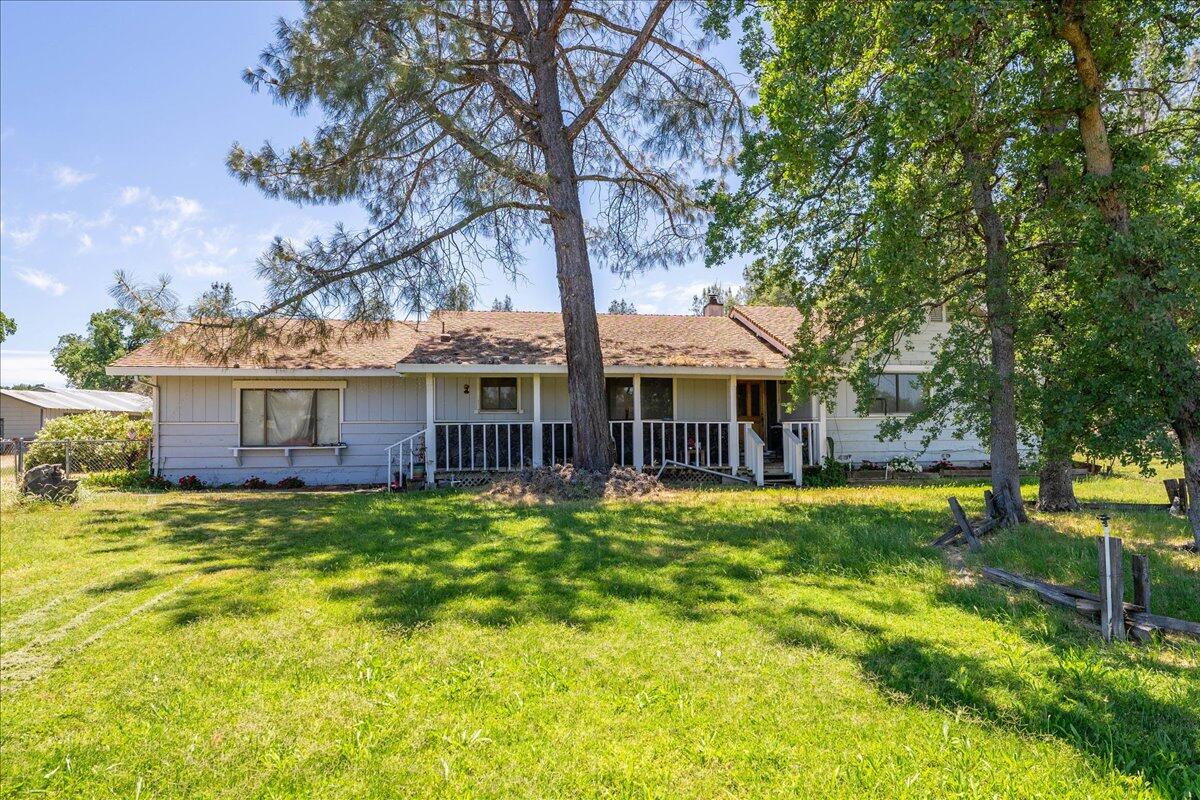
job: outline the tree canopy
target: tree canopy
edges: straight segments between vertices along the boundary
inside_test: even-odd
[[[59,337],[58,342],[51,352],[55,369],[67,378],[70,385],[77,388],[121,391],[133,388],[135,379],[127,376],[108,376],[104,369],[115,360],[153,339],[161,333],[161,329],[155,322],[120,309],[112,309],[91,314],[85,334],[66,334]]]
[[[1084,169],[1087,156],[1074,120],[1087,101],[1061,23],[1084,8],[1110,88],[1103,93],[1129,155],[1145,218],[1164,222],[1139,245],[1170,251],[1171,277],[1150,306],[1195,308],[1187,295],[1196,270],[1181,263],[1190,252],[1186,208],[1194,208],[1196,159],[1181,160],[1194,146],[1195,32],[1187,1],[1144,4],[1008,2],[895,2],[873,5],[799,0],[763,4],[763,19],[746,43],[743,61],[760,78],[759,129],[747,136],[738,192],[714,194],[718,221],[709,231],[709,260],[720,261],[739,251],[755,255],[746,273],[751,288],[780,288],[810,314],[800,333],[792,369],[797,392],[830,395],[840,379],[852,382],[862,411],[874,395],[873,376],[902,352],[931,309],[948,307],[949,329],[924,385],[930,397],[922,413],[882,426],[885,435],[922,427],[930,437],[943,427],[992,437],[995,464],[997,409],[1012,406],[1003,440],[1010,448],[1019,430],[1065,447],[1145,458],[1164,447],[1164,414],[1144,399],[1100,401],[1096,379],[1139,352],[1142,364],[1115,384],[1138,384],[1163,367],[1148,355],[1167,345],[1178,371],[1191,363],[1179,335],[1158,336],[1140,315],[1103,300],[1123,283],[1109,279],[1124,247],[1096,234],[1096,194],[1107,190]],[[1119,327],[1105,322],[1120,313]]]

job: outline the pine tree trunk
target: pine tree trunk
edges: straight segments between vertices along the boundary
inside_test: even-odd
[[[533,60],[540,123],[538,131],[541,149],[545,156],[548,181],[547,200],[551,208],[550,223],[554,239],[565,339],[569,398],[573,439],[573,464],[577,469],[606,470],[613,464],[604,393],[604,372],[593,286],[571,144],[567,137],[562,113],[553,43],[539,43],[530,54]]]
[[[994,380],[990,393],[990,449],[993,491],[1002,514],[1001,525],[1013,525],[1027,520],[1021,495],[1015,407],[1015,309],[1011,294],[1008,251],[1003,221],[995,207],[991,186],[993,172],[973,149],[963,148],[963,157],[970,178],[972,203],[985,242],[985,296]]]
[[[1108,140],[1106,124],[1101,104],[1104,85],[1085,26],[1085,4],[1069,0],[1063,0],[1060,9],[1062,16],[1056,33],[1072,48],[1077,77],[1088,101],[1077,110],[1077,117],[1085,158],[1085,172],[1092,177],[1111,179],[1115,166],[1114,155]],[[1200,490],[1200,366],[1193,360],[1181,365],[1192,374],[1181,385],[1192,387],[1183,396],[1166,398],[1167,414],[1179,440],[1186,482],[1190,493]],[[1117,236],[1128,236],[1130,232],[1130,210],[1118,184],[1109,184],[1098,197],[1097,205],[1105,221]],[[1195,503],[1189,503],[1189,521],[1197,548],[1200,549],[1200,512]],[[1185,338],[1177,319],[1169,319],[1169,324],[1176,328],[1178,337]]]

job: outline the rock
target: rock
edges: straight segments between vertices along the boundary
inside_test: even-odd
[[[44,464],[28,469],[22,477],[20,489],[23,494],[34,495],[38,498],[57,501],[74,499],[78,481],[67,479],[60,464]]]

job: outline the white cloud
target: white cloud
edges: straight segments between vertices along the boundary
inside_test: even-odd
[[[693,296],[699,295],[708,284],[695,282],[674,284],[663,281],[657,281],[644,288],[631,283],[620,295],[632,301],[641,313],[683,314],[690,313]]]
[[[65,165],[59,165],[54,168],[52,175],[59,188],[64,188],[68,189],[73,188],[94,178],[95,173],[84,173],[69,166]]]
[[[56,212],[54,213],[41,213],[29,218],[24,226],[6,225],[4,232],[16,245],[22,247],[32,244],[48,226],[53,225],[68,228],[74,226],[77,220],[74,213]]]
[[[18,278],[29,285],[42,291],[57,296],[63,295],[67,289],[66,285],[53,276],[40,270],[25,268],[16,273]]]
[[[229,274],[228,268],[212,262],[194,262],[180,267],[180,272],[186,276],[196,278],[218,278],[223,277]]]
[[[127,232],[120,236],[120,242],[124,245],[128,246],[143,241],[146,235],[146,227],[139,225],[135,225],[128,228]]]
[[[93,240],[89,234],[84,233],[80,235],[79,240],[80,243],[79,252],[85,252],[93,248]]]
[[[198,217],[202,214],[203,209],[199,201],[181,196],[173,196],[166,199],[161,199],[152,195],[148,198],[150,206],[161,214],[150,222],[155,230],[165,237],[173,236],[179,233],[185,225]]]
[[[126,186],[121,189],[119,195],[119,203],[122,205],[132,205],[150,196],[149,190],[143,187],[133,186]]]
[[[52,388],[61,388],[66,386],[66,379],[53,368],[51,353],[45,351],[2,349],[0,353],[0,380],[4,385],[23,384],[42,384]]]

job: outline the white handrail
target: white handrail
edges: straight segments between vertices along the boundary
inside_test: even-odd
[[[392,471],[394,460],[393,452],[397,447],[401,448],[400,458],[401,467],[404,471],[404,455],[403,446],[408,445],[408,468],[403,472],[410,481],[413,477],[415,464],[416,440],[424,438],[425,431],[421,430],[391,445],[386,448],[387,462],[386,485],[390,491],[392,484]]]
[[[785,469],[793,475],[795,486],[803,486],[803,442],[790,426],[783,426],[783,446],[785,462]]]
[[[819,421],[810,420],[802,421],[784,421],[783,426],[784,430],[790,430],[802,441],[802,466],[820,466],[823,455]],[[793,469],[793,465],[789,465],[785,447],[785,467],[790,473]]]
[[[753,428],[752,423],[744,421],[743,425],[744,439],[744,456],[746,465],[751,468],[755,478],[755,483],[760,487],[764,485],[764,459],[765,445],[762,439]]]

